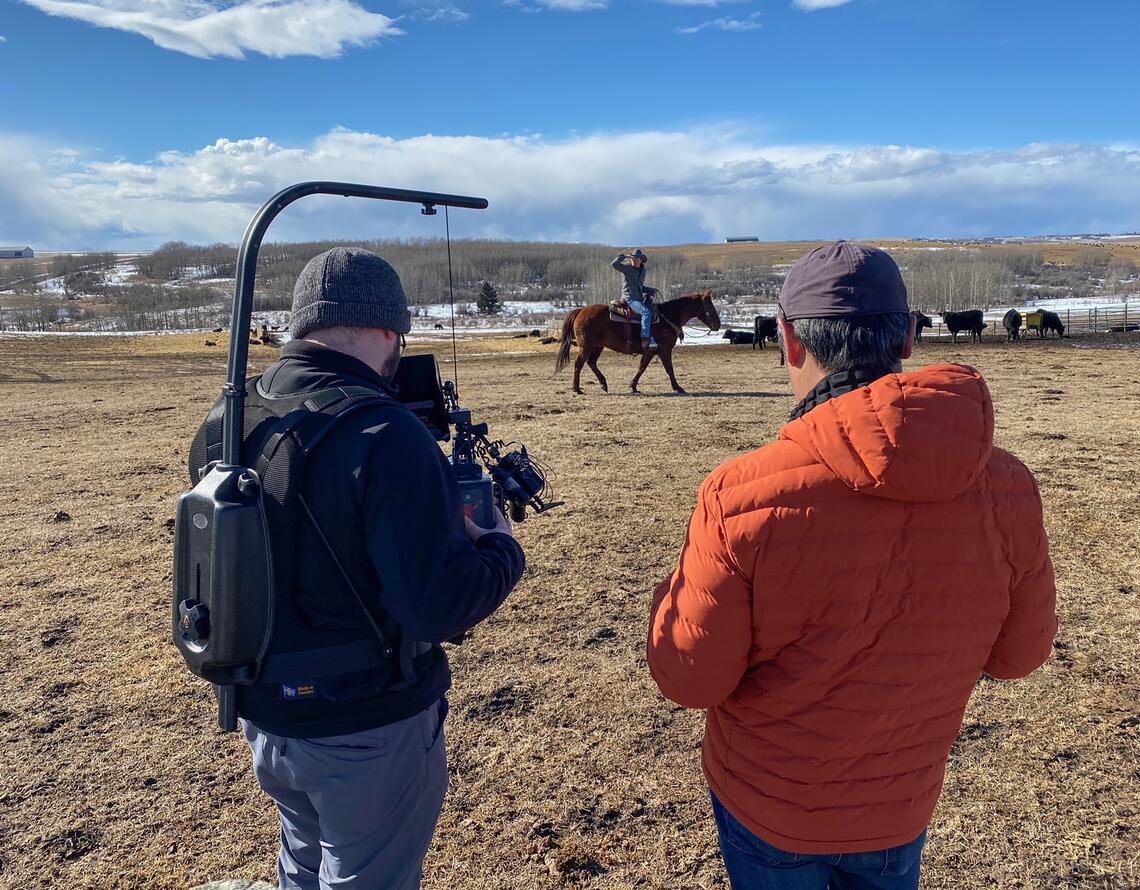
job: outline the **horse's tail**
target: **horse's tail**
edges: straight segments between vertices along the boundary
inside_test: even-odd
[[[564,320],[561,337],[561,343],[557,356],[555,366],[555,374],[560,372],[569,364],[570,353],[573,337],[573,323],[577,316],[581,312],[581,308],[577,308],[570,312]]]

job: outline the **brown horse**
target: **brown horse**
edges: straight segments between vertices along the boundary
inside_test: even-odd
[[[568,364],[572,342],[576,342],[579,350],[574,363],[574,392],[581,394],[580,377],[582,367],[587,363],[599,381],[603,390],[608,392],[608,383],[596,364],[605,347],[621,353],[642,356],[640,365],[630,384],[631,390],[636,394],[638,382],[655,355],[659,355],[675,392],[681,394],[685,392],[676,380],[672,362],[672,352],[678,340],[678,330],[695,317],[715,332],[720,326],[720,319],[712,298],[712,290],[689,294],[658,304],[657,308],[663,320],[652,325],[657,348],[643,351],[640,347],[640,332],[635,324],[632,331],[627,332],[628,325],[610,320],[608,305],[596,304],[573,310],[564,321],[559,352],[556,360],[555,373],[559,372]]]

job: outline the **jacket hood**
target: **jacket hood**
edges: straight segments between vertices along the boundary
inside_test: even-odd
[[[993,447],[993,404],[986,384],[979,371],[963,365],[937,364],[909,373],[889,374],[860,389],[829,400],[782,428],[780,437],[796,443],[856,491],[895,500],[941,502],[955,498],[971,486],[988,461]]]

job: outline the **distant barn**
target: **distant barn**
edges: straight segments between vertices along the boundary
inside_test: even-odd
[[[725,238],[725,243],[757,242],[759,241],[758,236],[731,236]]]
[[[0,259],[25,259],[34,257],[34,252],[32,248],[28,247],[0,247]]]

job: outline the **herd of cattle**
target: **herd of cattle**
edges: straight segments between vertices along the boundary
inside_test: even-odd
[[[1054,332],[1059,338],[1064,336],[1065,325],[1057,313],[1046,310],[1035,310],[1024,315],[1016,309],[1009,309],[1002,318],[1002,325],[1006,332],[1007,341],[1019,340],[1023,326],[1026,331],[1035,330],[1040,338]],[[984,321],[982,310],[975,309],[955,312],[941,312],[941,319],[951,333],[953,342],[956,342],[957,335],[964,332],[970,334],[971,340],[980,342],[982,333],[988,326]],[[923,328],[933,328],[933,319],[918,311],[912,313],[916,318],[919,339]]]
[[[1004,315],[1002,323],[1008,341],[1019,340],[1022,331],[1036,331],[1040,338],[1054,332],[1059,338],[1064,336],[1065,326],[1058,314],[1047,310],[1035,310],[1024,315],[1016,309],[1010,309]],[[776,316],[756,315],[753,331],[724,330],[723,338],[735,345],[752,345],[754,349],[762,349],[766,340],[779,344]],[[945,311],[939,314],[955,343],[959,333],[968,333],[973,341],[980,341],[984,331],[988,326],[981,310]],[[933,320],[922,312],[914,311],[919,340],[924,328],[933,328]]]

